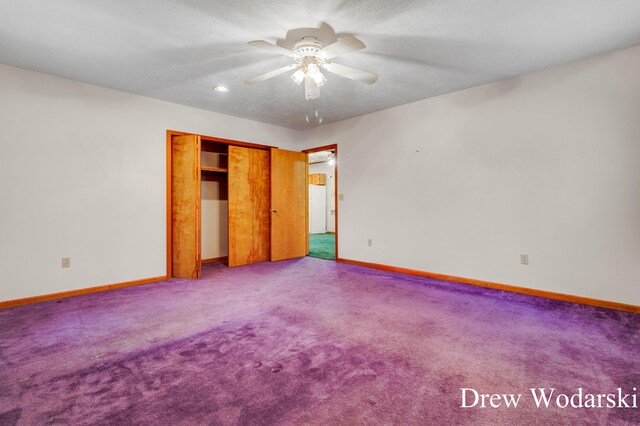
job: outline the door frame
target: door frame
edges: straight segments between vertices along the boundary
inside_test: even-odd
[[[246,147],[265,150],[278,147],[253,143],[210,136],[197,134],[192,132],[186,132],[168,129],[166,132],[166,212],[166,273],[167,279],[172,279],[172,229],[171,225],[172,203],[171,191],[172,187],[171,182],[172,160],[172,136],[196,135],[200,137],[201,141],[207,141],[236,146]]]
[[[338,261],[340,260],[338,253],[339,232],[338,219],[339,218],[338,213],[339,208],[338,201],[338,143],[334,144],[326,145],[323,146],[302,150],[302,152],[308,154],[322,151],[333,150],[335,155],[334,182],[334,197],[335,213],[334,217],[335,223],[335,260]],[[309,214],[308,207],[307,208],[307,219]],[[309,231],[308,226],[306,231],[308,236]],[[309,241],[307,238],[307,242],[309,245]]]

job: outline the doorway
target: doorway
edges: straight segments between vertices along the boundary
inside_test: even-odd
[[[308,193],[309,199],[308,210],[309,256],[329,260],[337,260],[338,221],[337,190],[337,145],[333,144],[303,151],[308,154]]]

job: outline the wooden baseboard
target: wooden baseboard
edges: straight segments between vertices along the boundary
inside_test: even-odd
[[[367,267],[387,271],[441,280],[450,281],[483,287],[516,293],[575,303],[592,306],[617,310],[639,314],[640,312],[640,306],[633,305],[616,302],[571,295],[542,290],[528,288],[461,277],[430,272],[361,261],[339,258],[338,262]]]
[[[156,282],[166,280],[167,276],[158,276],[160,277],[155,277],[125,282],[104,285],[80,289],[42,295],[4,301],[0,301],[0,309],[12,307],[39,302],[76,296],[87,294],[112,290]]]
[[[335,231],[328,231],[325,233],[330,234],[335,234]]]
[[[206,259],[202,259],[201,262],[203,264],[218,262],[227,262],[228,260],[228,256],[222,256],[224,257],[210,258]]]

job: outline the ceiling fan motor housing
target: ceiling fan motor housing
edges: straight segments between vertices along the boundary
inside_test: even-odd
[[[317,67],[323,67],[327,61],[318,53],[325,47],[316,37],[304,37],[303,39],[295,43],[293,50],[296,55],[294,59],[297,64],[301,67],[305,74],[310,71],[309,66],[314,65]],[[318,68],[312,67],[313,71],[317,71]]]
[[[303,58],[307,56],[316,56],[320,50],[324,48],[324,46],[318,39],[314,37],[308,36],[297,42],[293,45],[293,50],[298,57]]]

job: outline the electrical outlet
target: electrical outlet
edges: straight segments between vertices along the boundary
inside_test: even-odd
[[[370,246],[371,248],[372,244],[372,239],[368,239],[368,246]]]
[[[520,254],[520,263],[523,265],[528,265],[529,263],[529,255],[527,254]]]
[[[63,257],[62,260],[62,268],[70,268],[71,264],[71,258],[69,257]]]

